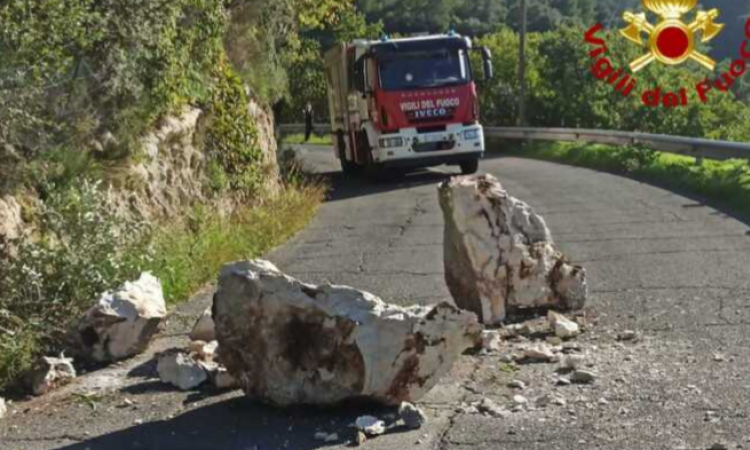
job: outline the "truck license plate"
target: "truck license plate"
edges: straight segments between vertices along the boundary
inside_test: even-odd
[[[422,142],[429,143],[440,142],[446,139],[444,137],[443,135],[425,135],[421,140]]]

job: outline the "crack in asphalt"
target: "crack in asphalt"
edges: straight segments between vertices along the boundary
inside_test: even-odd
[[[448,423],[445,428],[441,433],[437,441],[436,450],[447,450],[451,444],[449,434],[455,425],[457,420],[462,414],[454,409],[448,418]],[[460,385],[460,387],[471,393],[470,386],[477,382],[477,376],[481,370],[482,364],[481,360],[472,359],[473,367],[467,382]],[[468,399],[470,394],[467,393],[462,395],[459,401],[462,405]]]

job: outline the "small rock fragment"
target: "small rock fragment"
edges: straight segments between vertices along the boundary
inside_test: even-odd
[[[569,379],[565,378],[559,378],[556,380],[556,384],[559,386],[568,386],[572,383],[571,382]]]
[[[528,399],[525,397],[521,395],[517,395],[513,397],[513,402],[517,405],[525,405],[529,403]]]
[[[2,420],[5,416],[7,413],[7,407],[5,399],[4,400],[1,396],[0,399],[0,420]]]
[[[569,339],[578,336],[580,333],[580,328],[578,324],[570,320],[566,317],[553,311],[549,311],[548,318],[550,325],[554,331],[556,336],[561,339]]]
[[[73,359],[64,357],[62,354],[59,358],[49,357],[44,357],[39,360],[34,368],[26,376],[28,386],[31,388],[31,392],[36,396],[44,395],[53,390],[73,380],[76,376],[76,372],[73,364]]]
[[[486,415],[497,418],[506,418],[510,416],[510,412],[496,404],[495,402],[488,398],[484,398],[477,406],[478,411]]]
[[[482,330],[482,348],[489,352],[498,352],[501,348],[502,342],[502,338],[500,332],[493,330]]]
[[[357,429],[363,432],[368,436],[376,436],[381,435],[385,433],[385,423],[375,417],[371,416],[362,416],[356,419],[355,424]]]
[[[528,336],[532,331],[528,324],[512,324],[506,326],[503,331],[509,337]]]
[[[632,330],[625,330],[618,335],[618,340],[623,341],[632,341],[636,340],[638,336],[636,332]]]
[[[419,407],[407,402],[403,402],[399,408],[399,415],[408,429],[418,429],[427,423],[427,416]]]
[[[508,383],[508,387],[515,389],[517,389],[522,390],[526,388],[526,383],[520,380],[512,380],[512,381]]]
[[[216,340],[215,331],[215,324],[212,315],[212,306],[209,306],[202,314],[195,324],[189,338],[194,341],[199,341],[210,342]]]
[[[533,361],[542,362],[551,362],[554,358],[554,354],[548,346],[543,344],[538,345],[529,347],[524,352],[525,358]]]
[[[168,383],[185,391],[196,388],[207,380],[208,376],[206,371],[202,365],[191,357],[183,353],[162,355],[158,360],[157,371],[162,381]]]
[[[571,355],[566,355],[562,358],[561,363],[561,368],[564,370],[576,370],[583,366],[586,359],[584,355],[576,354]]]
[[[573,372],[570,378],[571,382],[579,384],[588,384],[593,383],[596,379],[596,374],[590,371],[584,370],[577,370]]]
[[[566,400],[562,397],[554,395],[545,395],[537,398],[535,402],[537,406],[541,407],[545,407],[551,404],[553,405],[564,406],[566,405]]]
[[[207,342],[203,341],[192,341],[188,347],[190,355],[195,359],[200,361],[209,362],[213,362],[218,348],[218,342],[216,341]]]
[[[356,435],[355,438],[355,442],[357,446],[361,446],[365,443],[367,439],[367,435],[363,432],[359,430],[358,430]]]

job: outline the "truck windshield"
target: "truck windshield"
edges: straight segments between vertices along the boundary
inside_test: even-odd
[[[470,73],[467,55],[465,50],[457,49],[443,49],[430,51],[397,53],[380,56],[378,60],[379,73],[381,88],[388,91],[443,87],[447,86],[465,84],[470,81]]]

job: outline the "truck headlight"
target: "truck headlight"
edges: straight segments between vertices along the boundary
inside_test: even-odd
[[[463,134],[464,140],[475,140],[480,139],[481,134],[480,130],[476,129],[471,129],[473,130],[465,130]]]
[[[399,147],[403,147],[404,141],[402,137],[391,137],[387,138],[382,138],[379,140],[380,148],[386,149],[391,148]]]

